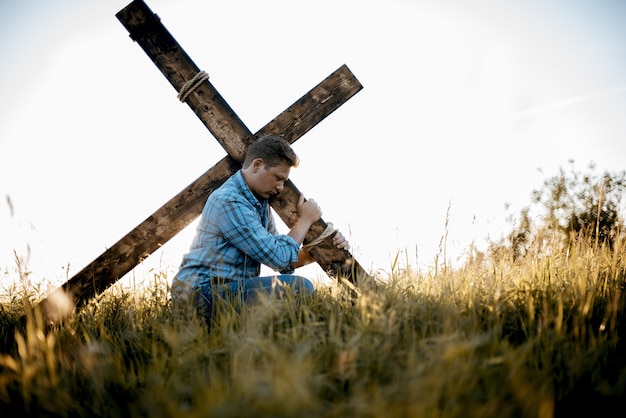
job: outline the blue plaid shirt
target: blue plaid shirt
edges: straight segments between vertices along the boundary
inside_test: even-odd
[[[288,235],[278,235],[267,199],[258,200],[244,181],[243,174],[239,171],[210,195],[206,203],[189,252],[184,255],[177,278],[194,286],[207,286],[213,277],[232,280],[259,276],[262,264],[286,274],[293,272],[293,264],[297,261],[300,245]]]

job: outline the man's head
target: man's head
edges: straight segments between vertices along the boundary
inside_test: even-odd
[[[276,135],[269,134],[258,139],[249,146],[246,155],[243,165],[243,172],[244,178],[253,193],[260,197],[267,199],[281,192],[284,186],[284,182],[288,179],[291,167],[297,167],[299,160],[297,156],[287,141]]]
[[[280,163],[285,163],[292,167],[297,167],[299,163],[299,159],[291,147],[289,143],[279,136],[271,134],[267,134],[253,142],[248,148],[243,165],[244,168],[248,167],[256,158],[261,158],[266,166],[271,167],[278,165]]]

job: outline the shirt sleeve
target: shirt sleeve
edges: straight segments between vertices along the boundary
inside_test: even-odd
[[[219,228],[225,239],[244,253],[258,262],[278,271],[285,272],[293,271],[292,265],[297,261],[299,250],[299,244],[290,236],[277,234],[273,218],[267,229],[263,226],[259,215],[254,207],[247,202],[235,199],[227,199],[218,212],[218,221]]]
[[[278,234],[276,224],[274,220],[274,217],[271,210],[268,210],[268,232],[276,237]],[[278,270],[282,274],[292,274],[295,270],[294,266],[295,260],[284,268]],[[298,244],[298,253],[300,248]]]

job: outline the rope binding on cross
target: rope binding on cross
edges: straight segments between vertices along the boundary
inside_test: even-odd
[[[305,250],[319,244],[334,233],[335,231],[334,227],[332,223],[328,222],[327,225],[326,229],[316,238],[302,247]]]
[[[205,81],[209,79],[209,74],[204,71],[199,71],[192,79],[187,81],[181,88],[177,96],[180,101],[184,103],[190,94],[201,84]]]

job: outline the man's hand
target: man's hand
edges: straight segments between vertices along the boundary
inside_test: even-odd
[[[350,247],[349,243],[339,230],[336,230],[336,232],[332,239],[333,244],[338,248],[340,249],[349,250]]]
[[[310,199],[306,201],[304,199],[304,195],[300,194],[297,206],[298,216],[297,220],[290,230],[288,234],[290,236],[299,244],[303,243],[305,236],[312,224],[316,222],[321,218],[322,212],[319,206],[314,200]]]
[[[322,214],[321,208],[319,206],[313,199],[309,199],[305,201],[303,194],[300,194],[297,206],[298,215],[298,219],[303,221],[309,223],[309,226],[315,223],[321,218]]]

